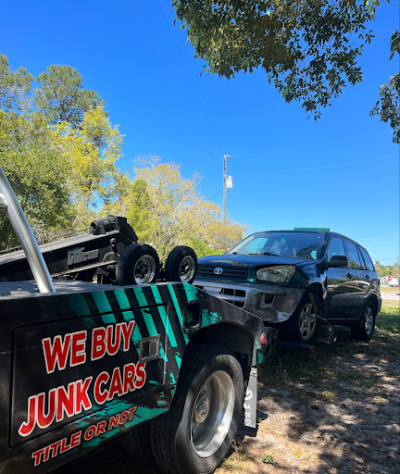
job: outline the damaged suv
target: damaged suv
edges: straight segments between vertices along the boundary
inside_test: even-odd
[[[198,260],[197,276],[194,284],[200,288],[233,304],[261,317],[265,324],[278,326],[284,338],[308,343],[315,340],[321,320],[330,324],[350,326],[353,338],[369,341],[374,333],[375,319],[381,307],[381,299],[379,287],[379,278],[368,252],[354,241],[342,235],[325,230],[295,230],[291,231],[268,231],[255,233],[247,237],[224,255],[203,257]]]

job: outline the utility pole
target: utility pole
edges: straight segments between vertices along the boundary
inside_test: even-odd
[[[231,156],[229,155],[223,155],[224,160],[223,163],[223,217],[224,225],[226,225],[226,159]]]

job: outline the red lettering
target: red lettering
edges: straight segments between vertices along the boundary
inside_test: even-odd
[[[124,411],[120,416],[119,421],[120,424],[124,424],[127,420],[129,415],[128,411]]]
[[[76,387],[75,410],[75,414],[81,413],[82,407],[84,411],[92,408],[92,404],[88,395],[88,389],[90,384],[92,380],[91,376],[85,379],[82,385],[82,380],[76,381]]]
[[[135,321],[130,321],[129,324],[125,323],[121,323],[121,327],[123,339],[123,349],[124,351],[128,351],[130,347],[131,336],[135,325]]]
[[[122,384],[121,375],[119,367],[115,367],[117,368],[114,368],[110,385],[108,399],[109,401],[113,399],[116,395],[122,395],[123,393],[123,389]]]
[[[72,334],[71,352],[70,359],[70,365],[71,367],[75,366],[80,365],[86,362],[86,355],[85,351],[87,332],[85,329],[84,331],[80,331]]]
[[[52,456],[53,458],[57,456],[58,454],[58,448],[59,448],[61,444],[61,440],[58,441],[50,445],[50,449],[52,452]]]
[[[70,445],[67,444],[67,438],[63,438],[61,441],[60,454],[62,454],[70,449]]]
[[[44,453],[45,448],[43,448],[33,453],[32,454],[31,456],[34,460],[34,466],[38,466],[41,462],[41,458],[43,453]]]
[[[68,385],[68,393],[63,385],[58,387],[57,400],[58,401],[57,406],[57,412],[56,421],[61,421],[64,417],[64,413],[69,417],[74,416],[74,393],[75,383],[73,382]]]
[[[45,462],[49,460],[50,456],[54,458],[59,454],[61,454],[77,446],[81,443],[81,436],[82,432],[79,431],[71,435],[70,443],[68,445],[67,437],[66,437],[51,444],[35,452],[31,455],[34,461],[34,466],[38,466],[41,462]]]
[[[124,371],[124,378],[123,393],[128,393],[128,391],[133,391],[135,390],[135,386],[134,379],[136,371],[135,368],[135,364],[131,363],[130,364],[126,364],[123,369]]]
[[[110,417],[109,422],[108,430],[110,430],[118,426],[119,422],[119,414]]]
[[[106,432],[105,428],[107,423],[105,422],[107,421],[102,421],[98,423],[96,427],[96,436],[100,436],[98,435],[103,434]]]
[[[105,342],[107,333],[105,327],[98,327],[93,329],[92,338],[92,343],[91,360],[97,360],[101,358],[105,355],[106,350],[106,346]]]
[[[106,402],[108,396],[108,392],[105,388],[102,392],[102,388],[101,385],[108,382],[109,378],[109,374],[106,372],[101,372],[96,379],[94,387],[94,396],[96,403],[100,405]]]
[[[108,427],[108,432],[112,429],[117,427],[118,425],[123,424],[128,420],[131,421],[137,409],[136,405],[135,407],[130,408],[119,414],[110,417]]]
[[[131,421],[137,409],[136,405],[135,407],[132,407],[128,409],[129,415],[129,421]]]
[[[146,379],[146,373],[145,369],[146,363],[138,363],[136,367],[136,376],[135,385],[137,389],[138,389],[142,388],[145,383]]]
[[[95,435],[96,430],[95,426],[91,425],[93,426],[88,427],[86,431],[85,432],[84,437],[85,441],[90,441]]]
[[[71,334],[66,334],[64,339],[64,341],[60,335],[55,336],[53,346],[50,338],[45,338],[42,340],[42,344],[47,373],[51,373],[55,371],[55,366],[58,365],[58,370],[64,370],[66,366],[70,345],[71,338]]]
[[[50,446],[47,446],[45,449],[43,456],[43,462],[44,462],[48,461],[50,452]]]
[[[79,431],[75,433],[71,436],[71,445],[70,443],[71,448],[73,448],[79,445],[80,445],[81,441],[81,436],[82,432],[80,431]]]
[[[21,425],[18,431],[19,435],[25,437],[31,434],[33,430],[36,423],[36,396],[31,396],[28,400],[28,421],[24,421]]]
[[[51,389],[48,395],[47,412],[45,415],[45,394],[43,393],[37,395],[37,423],[38,427],[44,429],[48,427],[54,420],[56,412],[56,389]]]
[[[107,326],[107,353],[111,356],[115,355],[118,351],[121,344],[121,327],[118,323],[115,327],[112,325]],[[113,332],[114,334],[114,342],[113,339]]]

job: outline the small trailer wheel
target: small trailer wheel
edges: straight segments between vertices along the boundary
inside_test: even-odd
[[[193,249],[187,246],[177,246],[169,253],[165,266],[165,275],[166,281],[179,281],[187,283],[192,283],[196,275],[197,267],[197,258]]]
[[[159,270],[159,258],[155,249],[147,244],[131,244],[125,248],[121,255],[120,260],[116,268],[116,283],[122,285],[142,285],[155,283],[157,281]]]

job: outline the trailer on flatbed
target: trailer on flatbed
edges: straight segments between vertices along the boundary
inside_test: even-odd
[[[0,281],[0,472],[11,473],[47,472],[98,446],[101,442],[118,435],[128,452],[171,473],[211,473],[221,462],[228,452],[239,425],[244,407],[245,425],[255,427],[257,365],[261,363],[267,339],[264,326],[259,318],[202,291],[187,283],[161,283],[149,285],[109,285],[73,280],[52,280],[25,217],[3,172],[0,167],[0,207],[6,210],[24,250],[35,281]]]

